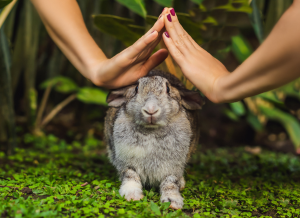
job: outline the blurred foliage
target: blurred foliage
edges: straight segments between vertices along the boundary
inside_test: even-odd
[[[249,33],[255,33],[260,44],[268,34],[279,18],[292,2],[292,0],[252,0],[250,5],[248,0],[107,0],[78,0],[88,29],[97,43],[109,58],[131,45],[148,30],[156,21],[164,7],[174,7],[180,22],[197,43],[221,61],[226,61],[229,57],[234,58],[241,63],[257,48],[248,37]],[[55,115],[72,101],[77,99],[74,109],[79,114],[78,119],[82,122],[87,119],[87,106],[82,106],[79,102],[101,105],[106,105],[105,100],[107,92],[94,86],[79,74],[54,44],[49,37],[38,16],[29,0],[19,1],[12,7],[1,29],[5,46],[0,46],[1,54],[6,55],[10,53],[11,67],[7,67],[7,62],[4,58],[0,58],[0,66],[2,70],[0,74],[1,84],[11,84],[11,86],[1,86],[1,98],[1,109],[6,108],[0,117],[0,141],[11,140],[14,134],[14,109],[18,120],[23,120],[31,131],[41,122],[45,112],[51,112]],[[268,120],[275,120],[283,126],[290,138],[296,146],[300,146],[299,126],[300,110],[289,109],[286,105],[286,99],[290,97],[300,100],[299,89],[299,80],[270,92],[263,93],[240,102],[229,104],[223,113],[236,122],[246,121],[259,133],[265,131],[265,126]],[[190,89],[196,89],[184,76],[177,65],[172,60],[169,59],[158,67],[173,72]],[[4,6],[11,1],[0,0],[0,8]],[[155,50],[164,47],[163,42]],[[12,115],[7,115],[8,110]],[[57,92],[51,92],[52,88]]]
[[[258,131],[262,131],[264,126],[269,119],[274,120],[282,124],[296,148],[300,148],[300,124],[297,118],[290,114],[287,107],[285,106],[284,101],[286,97],[291,96],[300,99],[300,86],[299,88],[300,79],[299,79],[275,90],[267,92],[245,99],[245,105],[249,110],[248,120],[252,127]],[[232,37],[232,51],[239,61],[242,62],[254,52],[249,42],[243,36],[239,35],[239,36]],[[266,18],[265,25],[275,24],[284,11],[282,9],[282,4],[278,4],[277,6],[280,12],[273,10],[269,10]],[[263,26],[263,22],[259,14],[253,14],[252,17],[256,16],[252,22],[258,39],[262,43]],[[239,116],[243,115],[236,110],[240,110],[241,104],[235,105],[237,103],[232,103],[231,106],[236,115]],[[259,10],[255,0],[252,2],[254,10],[258,13]],[[269,7],[274,7],[274,0]],[[270,32],[267,27],[264,32]],[[287,6],[286,1],[284,4]]]

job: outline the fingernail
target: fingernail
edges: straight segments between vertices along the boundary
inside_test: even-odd
[[[168,13],[167,18],[169,21],[170,22],[172,22],[171,15],[169,14]]]
[[[168,37],[170,37],[167,31],[165,33],[166,37],[170,38]]]
[[[154,31],[151,32],[151,33],[152,34]]]
[[[171,16],[175,16],[175,10],[172,8],[170,11],[170,13],[173,15]]]
[[[163,12],[165,8],[163,8],[162,12]]]
[[[161,14],[158,19],[159,19],[163,16]]]

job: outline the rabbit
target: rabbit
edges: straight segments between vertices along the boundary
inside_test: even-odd
[[[119,192],[127,200],[139,200],[143,198],[142,186],[147,184],[153,187],[160,187],[161,198],[161,202],[171,202],[170,207],[174,209],[181,209],[183,206],[183,199],[179,191],[185,187],[185,181],[183,177],[185,166],[199,139],[199,116],[197,110],[201,108],[204,103],[203,99],[199,92],[187,90],[181,82],[174,75],[158,70],[152,70],[144,77],[140,78],[136,84],[132,85],[112,91],[108,94],[107,101],[109,108],[105,117],[104,140],[107,146],[108,155],[111,162],[116,168],[119,174],[122,183]]]

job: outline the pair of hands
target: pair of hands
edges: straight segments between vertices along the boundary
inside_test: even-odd
[[[170,8],[165,8],[157,21],[149,31],[134,44],[112,58],[102,61],[96,70],[95,77],[91,79],[97,85],[113,89],[128,85],[137,81],[140,77],[144,76],[152,69],[164,61],[168,54],[168,50],[181,69],[184,75],[208,98],[214,102],[219,102],[218,85],[220,79],[229,74],[224,65],[199,46],[183,28],[179,22],[174,9]],[[151,54],[153,50],[161,40],[162,37],[168,49],[161,49],[152,55]]]

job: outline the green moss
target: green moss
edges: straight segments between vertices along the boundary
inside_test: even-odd
[[[186,187],[182,192],[185,202],[184,209],[176,211],[168,209],[169,203],[160,204],[159,199],[159,193],[153,190],[144,190],[145,197],[139,202],[128,202],[118,194],[118,189],[120,185],[116,172],[106,157],[102,143],[94,139],[85,140],[84,146],[77,142],[69,144],[52,136],[37,138],[27,134],[22,140],[32,145],[30,149],[17,149],[15,155],[7,157],[0,151],[0,214],[4,217],[108,217],[112,216],[125,217],[259,217],[299,217],[300,211],[300,190],[299,179],[300,163],[297,157],[290,155],[264,151],[257,156],[245,153],[242,148],[232,149],[220,149],[196,153],[192,158],[191,162],[187,168]],[[30,188],[32,192],[24,190],[24,186]]]

